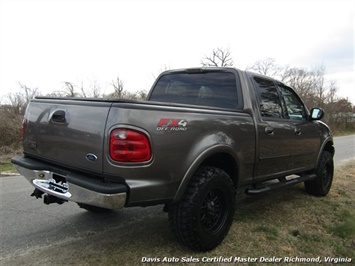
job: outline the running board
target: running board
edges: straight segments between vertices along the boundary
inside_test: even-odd
[[[259,188],[255,188],[247,189],[245,191],[246,194],[250,195],[254,195],[265,192],[280,188],[285,187],[289,185],[293,185],[299,183],[311,180],[315,178],[316,178],[316,174],[313,174],[309,175],[305,175],[300,177],[287,180],[284,178],[279,179],[280,182],[279,183],[269,184]]]

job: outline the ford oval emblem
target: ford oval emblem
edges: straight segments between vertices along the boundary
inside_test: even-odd
[[[86,155],[86,159],[90,161],[97,161],[98,158],[95,154],[89,153]]]

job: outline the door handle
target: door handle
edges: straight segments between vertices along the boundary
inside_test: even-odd
[[[299,136],[299,134],[300,136],[302,132],[300,128],[295,128],[294,131],[295,135]]]
[[[59,123],[64,123],[66,119],[65,118],[65,111],[63,110],[58,110],[56,111],[52,114],[51,120],[54,122]]]
[[[267,126],[265,129],[265,133],[268,135],[274,135],[274,128]]]

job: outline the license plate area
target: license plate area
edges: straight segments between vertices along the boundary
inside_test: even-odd
[[[66,199],[71,197],[72,196],[70,192],[69,191],[69,185],[65,177],[49,171],[40,171],[36,170],[35,173],[36,178],[32,180],[33,185],[40,190],[45,193]]]
[[[48,179],[48,189],[49,189],[55,192],[62,193],[64,194],[68,192],[69,187],[64,177],[53,173],[52,178]]]

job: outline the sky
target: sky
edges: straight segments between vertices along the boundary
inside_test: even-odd
[[[20,90],[19,83],[38,89],[44,94],[63,90],[65,80],[88,89],[99,85],[103,94],[112,91],[112,81],[119,77],[124,83],[124,88],[131,92],[150,89],[156,76],[165,68],[171,69],[201,66],[200,62],[206,55],[210,55],[213,49],[219,47],[230,49],[235,67],[243,70],[258,60],[273,58],[277,64],[310,69],[322,65],[326,67],[326,80],[335,80],[338,87],[338,96],[347,98],[355,105],[354,59],[355,1],[337,0],[258,1],[226,0],[156,0],[99,0],[0,0],[0,102],[5,102],[7,95]]]

